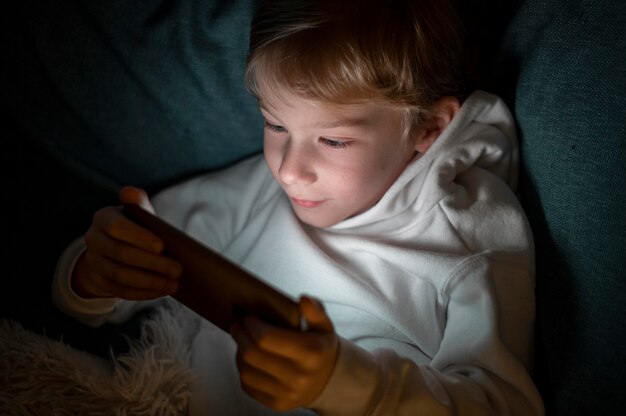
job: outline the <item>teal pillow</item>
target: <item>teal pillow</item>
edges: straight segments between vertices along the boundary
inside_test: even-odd
[[[64,334],[64,340],[108,354],[108,342],[112,335],[105,330],[94,332],[64,317],[50,303],[49,287],[56,261],[65,246],[86,231],[94,212],[102,206],[117,203],[117,192],[123,184],[141,186],[152,192],[199,172],[218,168],[260,151],[262,144],[262,122],[255,101],[244,88],[243,73],[250,24],[256,4],[252,1],[81,0],[69,2],[28,0],[8,3],[2,10],[2,37],[11,47],[3,49],[6,71],[2,71],[2,124],[4,143],[1,184],[7,199],[3,201],[8,225],[5,236],[9,246],[4,263],[6,285],[0,300],[2,314],[53,336]]]
[[[493,86],[508,98],[519,125],[523,175],[521,185],[522,199],[534,231],[537,257],[537,301],[536,380],[545,399],[548,414],[560,415],[621,414],[626,406],[626,316],[626,214],[626,168],[626,1],[526,0],[521,3],[505,33],[501,47],[501,60],[493,75],[500,83]]]
[[[107,1],[75,1],[62,7],[55,2],[35,2],[37,7],[15,6],[19,27],[10,35],[15,45],[14,72],[3,86],[10,114],[43,148],[80,173],[104,184],[117,186],[131,182],[154,189],[191,173],[222,166],[258,150],[260,145],[260,119],[254,100],[243,87],[243,68],[248,42],[248,31],[254,4],[250,1]]]

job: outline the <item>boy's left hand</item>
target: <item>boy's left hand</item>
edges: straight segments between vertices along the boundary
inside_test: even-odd
[[[306,297],[302,297],[299,304],[301,312],[308,325],[308,330],[301,332],[280,328],[269,324],[253,316],[246,316],[242,325],[236,324],[231,328],[231,334],[238,345],[237,356],[237,364],[243,389],[258,401],[276,410],[282,411],[309,405],[321,393],[332,373],[338,352],[338,338],[328,317],[319,301]]]

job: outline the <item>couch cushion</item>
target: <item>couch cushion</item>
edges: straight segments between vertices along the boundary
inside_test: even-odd
[[[2,316],[13,317],[35,328],[46,327],[49,334],[77,325],[64,319],[50,304],[49,284],[58,256],[66,245],[85,231],[96,209],[106,204],[116,204],[118,187],[127,184],[145,187],[152,192],[192,174],[226,165],[260,150],[262,142],[262,123],[255,101],[244,89],[243,70],[254,1],[129,1],[123,0],[41,1],[27,0],[7,3],[2,12],[2,38],[11,48],[3,48],[4,60],[9,66],[1,74],[3,136],[7,139],[3,155],[1,184],[7,198],[9,225],[6,240],[10,242],[4,278],[9,281],[7,290],[2,290]],[[80,341],[91,338],[83,335],[74,337]],[[20,260],[27,253],[31,256],[29,261]]]
[[[502,59],[496,75],[500,83],[496,88],[506,96],[518,120],[522,150],[523,176],[521,186],[523,201],[535,233],[537,257],[537,381],[545,398],[548,414],[567,415],[620,414],[626,406],[626,320],[623,313],[626,300],[626,218],[626,78],[626,1],[524,0],[508,27],[502,45]]]

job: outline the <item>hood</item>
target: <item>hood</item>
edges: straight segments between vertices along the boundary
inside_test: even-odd
[[[516,189],[518,178],[518,145],[514,120],[505,103],[498,96],[482,91],[475,91],[465,101],[453,119],[425,154],[418,155],[407,167],[376,205],[361,214],[347,219],[329,228],[335,231],[351,230],[366,228],[368,232],[376,233],[387,232],[419,219],[444,198],[460,191],[461,186],[454,180],[461,174],[474,166],[488,172],[504,181],[512,190]]]

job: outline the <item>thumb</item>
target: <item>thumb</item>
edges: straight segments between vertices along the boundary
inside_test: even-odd
[[[126,186],[121,189],[119,195],[121,204],[134,204],[138,205],[149,212],[153,214],[155,213],[154,209],[149,199],[147,193],[143,189],[130,186]]]
[[[327,332],[333,332],[334,330],[333,325],[322,304],[319,300],[306,296],[302,296],[299,304],[301,313],[308,325],[309,329]]]

